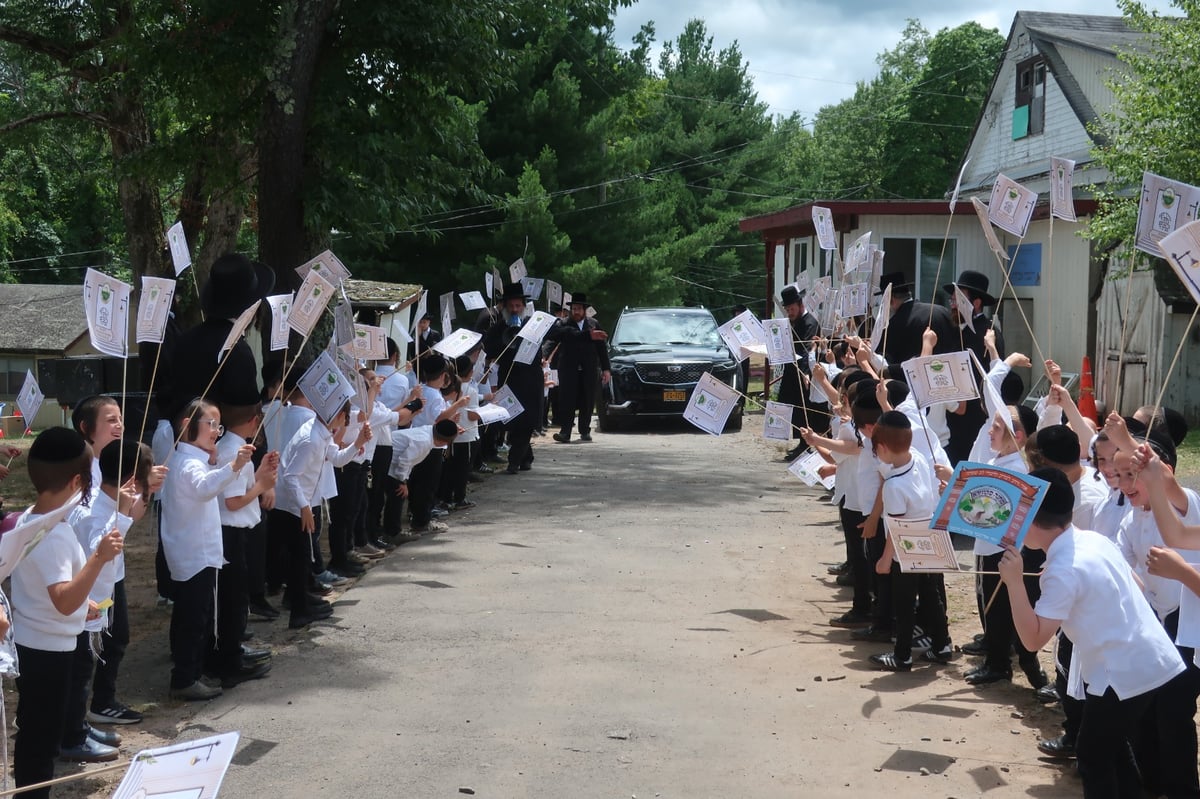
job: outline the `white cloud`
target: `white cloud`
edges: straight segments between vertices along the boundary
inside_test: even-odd
[[[875,0],[695,0],[686,4],[677,0],[640,0],[634,6],[620,10],[616,17],[616,40],[619,46],[629,48],[632,37],[643,23],[654,20],[658,42],[676,38],[690,18],[703,19],[718,50],[736,41],[748,65],[760,98],[769,105],[772,113],[787,115],[795,111],[810,120],[822,106],[836,103],[853,93],[856,81],[872,79],[877,72],[875,56],[897,44],[908,18],[917,18],[931,32],[974,20],[1006,37],[1017,9],[1057,12],[1120,15],[1115,0],[978,0],[968,12],[958,4],[933,5],[919,0],[880,3]],[[1174,12],[1169,0],[1149,0],[1145,5],[1166,15]]]

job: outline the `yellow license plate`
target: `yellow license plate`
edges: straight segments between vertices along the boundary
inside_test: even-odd
[[[663,390],[663,401],[668,402],[686,402],[688,399],[687,391],[683,390]]]

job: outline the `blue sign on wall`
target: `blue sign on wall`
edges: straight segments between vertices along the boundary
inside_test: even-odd
[[[1041,286],[1042,258],[1042,245],[1038,243],[1025,243],[1019,246],[1008,246],[1009,264],[1009,276],[1012,286]]]

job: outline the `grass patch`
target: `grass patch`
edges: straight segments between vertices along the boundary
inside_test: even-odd
[[[1186,438],[1177,451],[1178,463],[1176,473],[1183,480],[1187,481],[1190,486],[1200,481],[1200,433],[1193,433]]]
[[[9,475],[0,484],[0,496],[3,500],[5,510],[12,512],[19,512],[33,503],[35,496],[32,485],[29,479],[25,456],[34,438],[32,434],[23,438],[0,438],[0,445],[16,447],[21,450],[21,454],[12,460],[8,467]],[[0,461],[1,467],[9,460],[5,455]]]

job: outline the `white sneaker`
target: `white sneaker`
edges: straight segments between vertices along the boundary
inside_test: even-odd
[[[349,578],[333,573],[327,569],[320,574],[316,576],[317,581],[332,586],[340,586],[349,583]]]
[[[447,524],[432,519],[430,522],[423,526],[412,528],[411,532],[418,534],[434,534],[447,531],[449,528]]]

